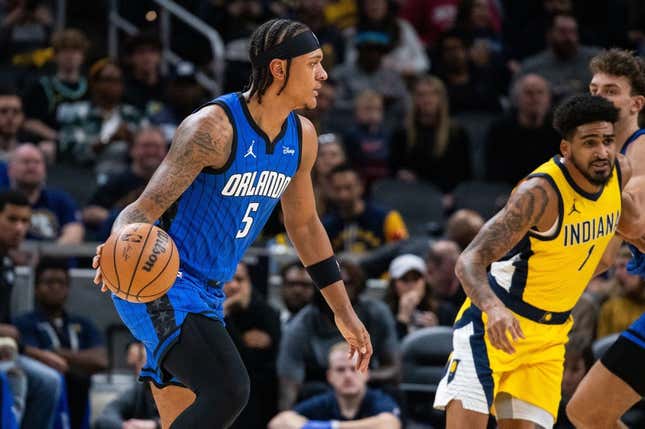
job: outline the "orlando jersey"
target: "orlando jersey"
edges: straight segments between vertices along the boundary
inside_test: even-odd
[[[298,168],[301,156],[301,125],[298,116],[292,112],[286,119],[278,136],[271,142],[267,136],[253,120],[241,93],[231,93],[219,97],[204,105],[216,104],[224,109],[233,128],[233,138],[230,156],[225,166],[219,169],[208,168],[203,170],[173,206],[160,218],[160,224],[173,238],[178,248],[181,264],[179,269],[202,281],[226,282],[232,277],[239,261],[248,247],[254,242]]]
[[[548,231],[541,233],[531,230],[517,246],[502,260],[492,264],[489,276],[492,284],[501,292],[532,306],[552,312],[566,312],[572,309],[594,273],[606,247],[616,231],[621,211],[621,179],[618,161],[609,180],[597,193],[592,194],[581,189],[573,180],[558,155],[536,169],[529,177],[542,177],[549,181],[559,195],[559,214],[555,225]]]

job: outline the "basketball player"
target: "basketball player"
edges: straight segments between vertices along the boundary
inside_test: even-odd
[[[567,406],[567,413],[572,423],[581,428],[604,428],[625,427],[619,420],[622,415],[645,395],[645,374],[642,369],[642,364],[645,360],[645,314],[628,328],[592,368],[581,383]],[[619,119],[615,126],[617,149],[629,159],[633,169],[632,177],[624,192],[634,198],[636,206],[635,216],[622,216],[618,231],[629,239],[638,239],[645,231],[645,225],[638,221],[639,213],[645,213],[645,207],[642,203],[645,177],[645,129],[639,128],[638,117],[645,103],[645,62],[627,51],[613,49],[603,52],[592,59],[590,66],[593,76],[590,86],[590,92],[606,98],[620,109]],[[631,245],[634,257],[629,266],[634,274],[645,276],[644,255]]]
[[[604,254],[607,246],[616,247],[613,238],[621,212],[621,188],[631,175],[630,167],[623,159],[617,160],[613,125],[618,118],[618,109],[600,96],[582,95],[567,99],[554,113],[554,127],[562,134],[561,153],[539,167],[517,186],[505,207],[484,226],[458,259],[456,272],[468,296],[457,317],[453,339],[453,352],[435,398],[435,407],[447,410],[447,428],[485,428],[491,411],[496,415],[500,428],[551,428],[556,420],[561,393],[565,344],[573,322],[570,313],[592,275],[605,268]]]
[[[115,222],[112,233],[133,222],[156,222],[172,236],[178,247],[181,263],[177,281],[165,296],[148,304],[134,304],[112,296],[118,312],[135,337],[145,344],[148,358],[140,377],[151,381],[164,428],[225,428],[230,426],[247,401],[249,379],[239,355],[224,328],[222,306],[225,296],[221,286],[234,275],[238,261],[256,238],[277,202],[281,201],[286,229],[304,265],[334,312],[337,326],[350,345],[352,354],[358,352],[357,369],[366,371],[372,351],[369,335],[351,307],[327,236],[316,213],[310,173],[317,151],[317,135],[310,121],[294,113],[294,109],[315,107],[317,91],[328,75],[321,65],[322,53],[317,38],[304,24],[279,18],[261,25],[250,38],[250,56],[253,67],[250,88],[247,92],[224,95],[208,103],[186,118],[176,131],[170,151],[139,198],[124,209]],[[100,256],[100,248],[93,263],[96,269]],[[101,272],[97,269],[96,283],[101,282]]]

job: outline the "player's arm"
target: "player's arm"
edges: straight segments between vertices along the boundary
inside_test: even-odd
[[[315,201],[311,176],[311,171],[317,155],[317,136],[313,124],[307,119],[300,117],[302,129],[302,145],[301,164],[281,199],[285,228],[305,267],[310,268],[333,257],[333,251],[327,234],[316,212]],[[319,286],[325,299],[334,313],[337,326],[354,351],[358,351],[360,356],[357,366],[361,370],[366,370],[372,353],[372,349],[369,335],[353,310],[342,281],[338,280],[331,284]]]
[[[461,254],[456,264],[455,271],[466,293],[474,304],[488,315],[487,331],[492,345],[512,354],[514,349],[506,334],[507,329],[515,340],[523,335],[517,321],[490,288],[487,276],[487,267],[510,251],[534,226],[543,231],[550,228],[557,219],[557,206],[558,196],[552,186],[544,179],[538,177],[530,179],[520,184],[511,195],[505,207],[484,225],[472,242]]]
[[[194,180],[199,173],[206,167],[218,168],[225,164],[230,154],[232,141],[232,127],[225,113],[221,107],[214,105],[204,108],[186,118],[176,130],[169,152],[150,180],[143,192],[138,199],[126,207],[119,215],[115,221],[112,230],[116,231],[128,224],[138,222],[153,223],[175,202]]]

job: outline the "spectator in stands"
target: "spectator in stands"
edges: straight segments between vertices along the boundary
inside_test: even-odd
[[[387,130],[384,123],[384,98],[378,93],[369,89],[361,92],[355,97],[354,114],[354,125],[343,134],[343,139],[350,161],[358,170],[368,190],[372,182],[391,176],[390,156],[391,152],[390,144],[392,133]]]
[[[332,193],[330,197],[334,207],[323,219],[323,223],[328,234],[335,252],[347,251],[357,253],[363,253],[374,249],[384,244],[408,238],[408,232],[399,211],[386,209],[376,205],[364,199],[364,186],[357,171],[346,163],[333,168],[329,174]]]
[[[331,76],[338,84],[337,108],[350,119],[355,97],[365,89],[371,89],[381,94],[385,100],[385,120],[386,128],[393,130],[404,119],[409,101],[409,96],[404,82],[398,73],[385,67],[382,60],[392,42],[388,34],[377,31],[361,31],[354,36],[354,42],[358,51],[358,56],[356,62],[342,64],[331,71]]]
[[[33,66],[41,67],[49,58],[45,49],[49,40],[53,22],[51,11],[48,3],[42,0],[17,0],[8,2],[7,14],[0,24],[0,62],[28,67]]]
[[[55,33],[52,38],[52,44],[56,69],[55,74],[42,76],[39,80],[28,89],[24,99],[26,117],[25,128],[37,135],[43,140],[56,141],[58,137],[59,122],[57,113],[60,105],[83,100],[88,96],[88,83],[86,78],[82,73],[82,67],[84,63],[89,42],[84,33],[76,29],[65,29]]]
[[[396,319],[396,327],[399,340],[403,339],[406,335],[417,329],[439,325],[451,326],[454,322],[457,311],[453,305],[447,302],[442,302],[435,299],[431,288],[427,280],[427,267],[422,258],[412,254],[403,254],[392,260],[389,269],[390,282],[384,298],[385,302]]]
[[[2,171],[0,171],[0,185],[7,185],[6,166],[4,163],[8,158],[9,153],[21,143],[30,142],[39,142],[38,137],[26,131],[23,126],[25,119],[22,99],[13,87],[5,86],[0,86],[0,159],[3,163]]]
[[[337,65],[345,62],[345,54],[346,50],[344,37],[336,26],[330,25],[326,19],[324,11],[325,5],[330,2],[324,0],[301,0],[295,4],[295,19],[305,24],[316,34],[323,52],[323,65],[326,70],[331,70]],[[322,132],[318,127],[317,131]]]
[[[455,264],[461,251],[456,242],[449,240],[442,239],[431,244],[426,260],[428,280],[433,291],[439,300],[451,303],[456,309],[460,308],[466,296],[454,271]]]
[[[8,383],[10,392],[9,396],[0,395],[0,405],[5,401],[11,402],[11,410],[16,423],[16,427],[20,427],[25,407],[27,391],[27,380],[26,376],[19,366],[18,361],[18,346],[16,340],[11,337],[4,337],[0,336],[0,373]],[[0,419],[3,428],[7,427],[6,416],[1,416]]]
[[[388,35],[390,39],[389,51],[383,58],[384,67],[391,69],[406,77],[412,77],[428,71],[429,67],[429,59],[422,43],[414,27],[407,21],[396,16],[396,5],[394,0],[358,0],[359,19],[356,28],[357,33],[365,31],[379,31]],[[349,45],[347,62],[356,62],[357,52],[355,46]]]
[[[413,109],[404,126],[398,130],[393,139],[395,145],[392,149],[393,163],[400,179],[408,181],[425,180],[431,182],[448,194],[461,181],[469,180],[472,176],[472,164],[469,149],[469,138],[465,130],[451,119],[449,101],[445,86],[437,77],[427,75],[418,79],[413,86]]]
[[[628,39],[633,45],[635,49],[641,56],[645,55],[645,4],[638,0],[628,0],[628,12],[627,16],[628,20]]]
[[[337,88],[338,84],[332,79],[328,79],[319,83],[321,86],[318,92],[317,103],[315,109],[310,109],[304,110],[300,113],[311,120],[320,135],[330,133],[338,133],[342,132],[344,128],[342,124],[348,119],[340,117],[338,112],[335,107],[337,95]]]
[[[552,19],[546,35],[548,43],[548,49],[526,59],[521,63],[520,75],[530,74],[537,74],[543,77],[550,83],[555,102],[567,96],[587,91],[587,86],[592,77],[588,66],[590,59],[598,53],[598,49],[580,45],[577,20],[573,15],[563,14],[555,14]]]
[[[89,73],[91,100],[68,104],[59,110],[59,121],[61,125],[59,136],[59,150],[64,159],[70,161],[76,168],[94,166],[99,184],[103,183],[108,175],[124,171],[127,167],[127,158],[128,148],[133,132],[141,125],[142,117],[139,110],[123,101],[124,86],[121,68],[114,60],[103,59],[93,63]]]
[[[469,54],[473,42],[471,38],[454,29],[441,35],[437,45],[436,61],[433,62],[433,70],[445,84],[450,102],[450,114],[456,114],[470,112],[478,112],[495,113],[501,110],[500,98],[505,91],[506,82],[503,75],[496,68],[486,65],[477,67],[472,61]]]
[[[482,216],[474,210],[466,209],[460,209],[451,215],[446,222],[445,231],[445,238],[456,243],[461,250],[465,249],[475,237],[485,222]]]
[[[408,0],[403,2],[400,15],[404,19],[411,23],[427,48],[433,48],[441,34],[453,28],[456,20],[458,8],[460,0]]]
[[[64,359],[50,351],[40,350],[25,344],[21,338],[18,329],[12,324],[11,303],[11,298],[16,276],[14,263],[10,255],[22,244],[29,228],[31,212],[30,204],[26,197],[20,193],[13,191],[1,191],[0,197],[0,337],[11,337],[18,342],[20,353],[17,359],[19,367],[27,376],[27,401],[22,423],[24,428],[50,428],[53,424],[62,389],[61,377],[57,371],[62,372],[67,370],[67,364]],[[39,362],[35,359],[45,362],[48,366]]]
[[[285,308],[280,315],[283,328],[307,305],[312,302],[315,291],[314,285],[309,275],[301,262],[299,260],[286,264],[280,271],[282,281],[281,284],[280,294]]]
[[[314,190],[316,197],[316,205],[319,215],[323,216],[332,207],[332,196],[333,192],[331,186],[329,174],[333,168],[347,162],[347,155],[340,134],[328,133],[318,135],[318,155],[313,168],[312,177]]]
[[[491,124],[486,137],[485,150],[486,180],[504,182],[514,186],[535,168],[536,163],[545,162],[559,152],[560,136],[552,127],[550,116],[551,106],[551,92],[548,82],[538,74],[527,74],[521,77],[513,84],[511,95],[514,109],[503,117],[496,120]]]
[[[173,136],[176,129],[183,119],[191,113],[197,107],[205,102],[205,93],[204,89],[198,82],[195,73],[195,66],[191,63],[183,62],[178,64],[173,75],[167,84],[167,93],[166,97],[167,101],[163,106],[162,110],[150,116],[150,122],[163,130],[165,137],[168,142],[172,141]]]
[[[17,317],[15,322],[25,343],[32,347],[53,352],[63,358],[68,366],[65,376],[72,429],[82,428],[84,423],[89,421],[89,400],[90,376],[107,368],[107,356],[102,337],[95,325],[88,319],[82,316],[68,313],[64,308],[69,294],[70,280],[66,263],[61,260],[42,259],[35,270],[35,294],[36,308],[33,312]]]
[[[576,337],[570,337],[570,341],[566,346],[563,377],[562,382],[562,396],[559,408],[558,419],[554,426],[554,429],[574,429],[575,427],[568,419],[566,411],[566,406],[585,375],[594,363],[594,357],[590,345],[585,341],[579,341],[580,339]]]
[[[26,143],[14,149],[10,157],[8,173],[12,188],[20,191],[26,195],[32,207],[31,220],[31,226],[28,238],[39,240],[55,241],[61,244],[78,244],[82,242],[84,235],[84,228],[80,220],[80,215],[76,204],[66,192],[46,187],[46,167],[43,154],[37,147],[30,143]]]
[[[294,406],[292,411],[284,411],[273,418],[267,428],[271,429],[320,428],[344,428],[397,429],[401,428],[400,411],[398,406],[394,400],[383,392],[367,387],[368,374],[359,372],[354,368],[352,359],[348,356],[349,346],[345,343],[338,343],[329,349],[328,358],[328,367],[326,377],[333,390],[310,398]],[[343,421],[351,422],[351,426],[344,426]]]
[[[235,422],[231,427],[240,429],[253,428],[264,428],[272,417],[277,412],[278,384],[276,373],[276,363],[280,340],[281,330],[279,314],[253,289],[248,267],[245,262],[240,262],[237,266],[233,279],[225,284],[223,288],[227,298],[224,303],[224,311],[227,330],[236,346],[248,371],[251,382],[251,392],[248,403]]]
[[[325,1],[324,14],[326,21],[331,25],[336,27],[343,32],[347,31],[356,24],[358,18],[357,13],[357,6],[355,0],[335,0],[333,1]]]
[[[150,388],[150,383],[134,383],[131,387],[107,404],[101,413],[97,418],[94,424],[94,429],[157,429],[161,427],[159,416]],[[127,349],[127,357],[128,363],[134,367],[136,376],[138,375],[146,360],[146,353],[142,343],[136,342],[132,342]]]
[[[499,54],[502,52],[501,30],[501,21],[500,12],[495,1],[487,0],[462,0],[459,5],[455,25],[456,30],[466,35],[473,40],[473,49],[485,49],[488,55]]]
[[[621,332],[628,328],[632,323],[645,312],[645,279],[637,275],[632,275],[627,272],[626,265],[631,258],[631,254],[627,248],[623,247],[614,262],[614,274],[616,286],[616,291],[608,300],[603,303],[600,309],[596,334],[597,338],[601,338],[611,334]]]
[[[156,34],[146,32],[135,35],[127,41],[126,48],[127,62],[128,66],[124,78],[124,84],[125,88],[123,100],[148,116],[161,110],[165,100],[167,82],[161,73],[161,60],[162,48],[160,40]]]
[[[285,328],[283,333],[279,351],[277,369],[280,382],[280,409],[285,410],[291,407],[297,399],[299,392],[303,394],[320,391],[325,379],[325,372],[327,368],[327,357],[331,347],[343,339],[333,323],[333,313],[325,302],[320,293],[316,293],[312,303],[303,308]],[[383,302],[360,295],[367,288],[362,271],[357,264],[344,260],[340,263],[342,276],[351,302],[359,318],[365,325],[372,339],[374,353],[370,362],[370,373],[369,380],[371,384],[397,384],[400,368],[398,342],[394,320],[387,306]]]
[[[88,204],[83,210],[83,221],[89,228],[98,232],[110,230],[114,219],[122,209],[133,201],[140,195],[148,181],[156,170],[167,153],[168,146],[161,129],[152,127],[143,127],[135,133],[130,151],[131,163],[127,171],[112,176],[95,191]]]

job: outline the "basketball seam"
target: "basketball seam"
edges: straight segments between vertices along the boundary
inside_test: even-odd
[[[116,276],[117,280],[117,293],[121,292],[120,281],[120,277],[118,272],[116,256],[117,252],[118,242],[118,236],[115,236],[115,241],[112,252],[113,254],[113,262],[114,272]]]
[[[141,247],[142,250],[140,252],[131,277],[130,283],[126,292],[126,299],[130,296],[130,292],[132,284],[134,279],[145,248],[150,235],[153,229],[153,225],[150,225],[150,227],[143,244]]]
[[[169,256],[167,261],[164,266],[155,277],[143,286],[135,296],[139,297],[142,292],[148,287],[157,279],[161,276],[169,264],[172,259],[173,253],[174,255],[175,246],[174,242],[171,241],[172,246],[171,247],[171,253]],[[156,294],[154,294],[150,296],[154,296]]]

